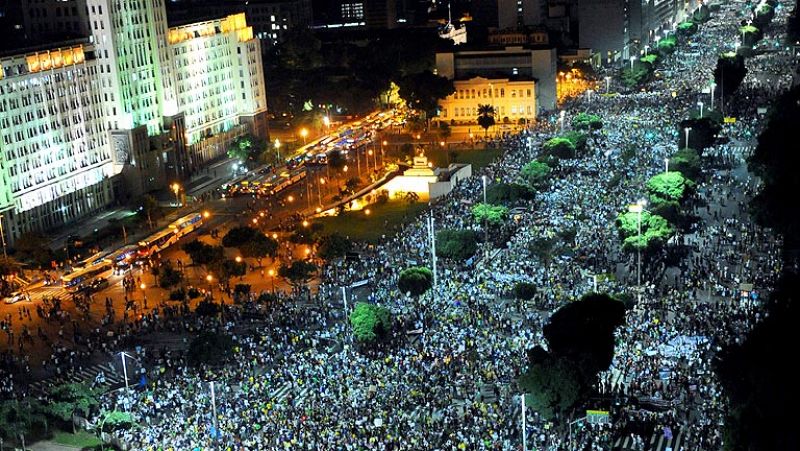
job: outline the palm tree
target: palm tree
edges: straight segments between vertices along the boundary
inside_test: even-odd
[[[495,108],[491,105],[482,105],[478,104],[478,117],[477,121],[480,126],[485,129],[485,137],[489,128],[495,124]]]

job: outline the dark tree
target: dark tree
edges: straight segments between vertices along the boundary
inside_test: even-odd
[[[318,267],[309,261],[293,261],[290,265],[282,265],[279,269],[279,275],[287,280],[292,285],[295,290],[298,290],[312,280],[313,276]]]
[[[230,358],[234,343],[232,339],[229,335],[219,332],[203,332],[191,341],[187,353],[188,362],[193,366],[206,365],[220,365]]]
[[[445,98],[455,92],[453,82],[447,78],[436,75],[427,70],[420,73],[409,75],[403,78],[397,83],[400,89],[399,94],[402,99],[405,100],[408,106],[413,109],[424,113],[425,117],[428,122],[434,117],[438,115],[438,101]]]
[[[332,260],[338,258],[344,257],[347,253],[351,251],[353,244],[351,240],[337,233],[334,233],[320,238],[317,251],[320,257],[326,260]]]
[[[582,369],[595,375],[600,371],[607,370],[611,363],[614,350],[614,330],[625,322],[625,307],[623,303],[605,294],[589,294],[579,300],[568,304],[556,311],[544,327],[543,332],[552,354],[565,357],[575,362],[581,362]]]
[[[542,357],[531,363],[529,370],[521,375],[518,381],[520,387],[526,395],[526,404],[548,420],[552,420],[561,415],[567,414],[580,400],[585,389],[581,376],[581,372],[575,363],[565,358],[557,357],[546,353],[543,349],[539,348],[538,353],[541,353]]]
[[[358,302],[350,316],[350,323],[353,330],[353,335],[358,341],[365,342],[373,342],[379,339],[387,337],[391,330],[392,322],[392,316],[391,311],[384,307],[366,303]]]
[[[729,97],[738,89],[747,74],[747,70],[743,56],[731,53],[727,53],[722,55],[718,58],[717,65],[714,71],[715,87],[715,94],[718,96]]]
[[[225,247],[238,247],[244,244],[260,233],[257,229],[247,226],[239,226],[231,229],[222,237],[222,245]]]
[[[515,298],[525,300],[531,300],[535,295],[537,291],[536,285],[532,283],[524,282],[519,282],[514,285],[513,291]]]
[[[259,267],[261,267],[263,259],[267,257],[276,257],[279,246],[279,243],[274,239],[259,232],[250,239],[250,240],[239,246],[239,250],[244,258],[253,258],[257,260]]]
[[[493,204],[513,205],[517,203],[521,200],[531,200],[535,197],[535,193],[531,187],[529,186],[516,183],[496,183],[491,185],[487,189],[487,202]]]
[[[457,230],[445,229],[437,232],[436,237],[436,254],[441,257],[459,261],[464,261],[471,257],[477,250],[478,233],[472,230]]]
[[[735,343],[723,349],[715,365],[724,393],[730,402],[724,428],[727,451],[791,450],[800,449],[800,433],[791,414],[800,396],[792,359],[787,352],[787,347],[796,342],[796,331],[800,316],[800,281],[797,275],[786,275],[773,295],[768,316],[754,327],[740,345]]]
[[[224,250],[222,246],[214,246],[206,244],[198,240],[194,240],[185,244],[184,244],[182,249],[187,253],[192,260],[193,264],[205,266],[207,267],[221,261],[224,257]]]

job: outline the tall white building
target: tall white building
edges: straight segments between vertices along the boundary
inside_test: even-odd
[[[111,203],[116,192],[123,202],[191,174],[206,162],[224,154],[231,140],[249,131],[267,138],[266,98],[260,46],[243,12],[213,21],[168,28],[163,0],[84,0],[90,41],[64,48],[25,53],[0,59],[0,122],[2,126],[0,148],[0,208],[7,241],[13,242],[24,231],[48,229],[79,219]]]
[[[7,240],[11,241],[23,231],[46,229],[85,216],[105,206],[112,200],[111,179],[114,173],[109,142],[109,127],[104,108],[103,80],[99,75],[99,63],[92,45],[78,45],[29,53],[0,59],[0,169],[0,210]]]

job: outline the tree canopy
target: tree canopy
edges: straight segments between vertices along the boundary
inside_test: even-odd
[[[288,265],[282,265],[279,269],[278,274],[285,279],[296,289],[306,285],[313,278],[313,274],[317,271],[317,266],[309,261],[301,260],[297,260]]]
[[[528,163],[521,169],[520,174],[521,179],[526,182],[530,186],[539,189],[543,188],[549,180],[552,169],[547,163],[534,160]]]
[[[667,220],[661,216],[653,214],[644,210],[641,214],[641,226],[642,230],[641,237],[638,233],[638,229],[639,213],[625,212],[621,214],[617,217],[616,224],[621,237],[623,240],[623,248],[627,250],[646,249],[663,244],[674,234],[674,230]]]
[[[478,203],[472,207],[473,218],[480,223],[485,222],[491,226],[497,226],[503,223],[507,219],[508,213],[508,208],[501,205]]]
[[[429,69],[422,72],[408,75],[400,79],[397,83],[399,87],[399,95],[407,104],[411,108],[424,113],[427,121],[438,115],[438,103],[440,99],[443,99],[452,94],[455,90],[452,80],[433,74]]]
[[[576,155],[576,146],[571,140],[564,137],[554,137],[545,142],[542,147],[542,152],[545,154],[555,156],[559,158],[574,158]]]
[[[647,183],[648,194],[653,202],[664,201],[675,201],[680,202],[684,200],[688,194],[689,190],[691,186],[691,182],[687,179],[677,170],[658,174],[650,178]]]
[[[419,296],[432,287],[433,281],[433,274],[430,269],[423,267],[410,267],[405,269],[399,274],[398,283],[398,289],[404,293],[409,293],[414,297]]]
[[[498,204],[509,205],[514,204],[521,200],[530,200],[534,198],[535,194],[532,188],[528,186],[515,183],[496,183],[489,186],[486,192],[487,202],[493,204]]]
[[[326,260],[330,260],[343,257],[352,249],[353,245],[352,241],[338,233],[333,233],[319,238],[317,252],[320,257]]]
[[[353,330],[354,337],[361,342],[373,342],[380,338],[386,337],[391,330],[392,320],[392,316],[391,311],[384,307],[362,302],[358,302],[350,316],[350,323]]]
[[[599,115],[582,112],[574,116],[572,120],[572,127],[578,130],[598,130],[602,128],[603,124],[602,120]]]
[[[444,229],[437,232],[436,237],[436,254],[441,257],[459,261],[465,260],[471,257],[477,250],[478,233],[472,230],[462,230]]]
[[[670,169],[681,173],[685,177],[690,180],[697,180],[701,174],[701,163],[699,154],[693,149],[687,148],[683,148],[671,156],[668,163]]]

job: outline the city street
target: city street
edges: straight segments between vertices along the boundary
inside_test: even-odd
[[[152,260],[175,263],[191,287],[203,290],[199,298],[172,302],[145,266],[132,271],[133,288],[125,292],[119,275],[82,308],[59,286],[31,290],[31,302],[0,306],[8,371],[0,391],[35,396],[70,379],[91,384],[100,370],[108,373],[98,411],[87,420],[98,425],[110,411],[126,412],[134,424],[109,433],[116,445],[127,450],[291,450],[668,451],[720,450],[726,445],[723,429],[730,407],[714,364],[723,348],[741,341],[766,314],[765,300],[774,290],[782,269],[782,237],[755,222],[750,207],[763,182],[747,166],[766,123],[760,109],[799,82],[791,77],[799,60],[785,47],[746,58],[748,72],[735,95],[721,99],[708,90],[719,55],[735,49],[745,11],[738,2],[725,4],[658,62],[659,74],[628,90],[617,68],[599,68],[596,80],[609,79],[605,95],[577,94],[520,132],[502,131],[487,144],[502,151],[499,158],[426,206],[423,213],[378,244],[354,243],[355,259],[346,252],[325,262],[318,254],[322,242],[290,243],[288,236],[305,214],[334,201],[335,189],[354,174],[321,165],[307,167],[306,178],[268,199],[247,195],[212,199],[201,207],[209,213],[204,225]],[[546,359],[531,350],[540,345],[544,354],[556,352],[545,328],[561,309],[584,301],[586,294],[606,294],[620,306],[622,322],[609,333],[610,365],[592,376],[588,394],[571,385],[577,370],[537,376],[556,393],[546,404],[522,382],[530,368]],[[243,258],[246,274],[230,281],[252,286],[237,302],[202,265],[192,266],[181,245],[195,239],[214,246],[236,225],[250,226],[278,240],[278,256],[257,265],[254,258]],[[516,199],[492,225],[476,213],[492,188],[528,183],[532,161],[548,167],[529,197]],[[681,128],[682,121],[693,116],[702,119],[720,114],[719,133],[697,152],[695,169],[675,155],[699,140],[700,126]],[[584,129],[584,148],[557,157],[545,151],[552,139],[578,130],[581,113],[597,115],[603,124]],[[434,252],[443,231],[471,232],[473,252],[464,260]],[[281,264],[306,261],[318,265],[301,290],[292,290],[287,277],[275,277]],[[361,340],[355,312],[368,306],[387,309],[390,325],[376,315],[372,341]],[[656,215],[659,176],[681,180],[679,199]],[[766,42],[783,38],[788,10],[781,10],[763,35]],[[190,350],[198,336],[229,340],[200,358]],[[401,288],[409,267],[430,267],[432,278]],[[128,389],[118,367],[128,354],[133,361]],[[625,237],[625,214],[639,216],[631,235]],[[569,395],[583,399],[550,416]],[[201,313],[202,304],[224,304],[220,312]],[[227,246],[225,258],[239,258],[238,250]],[[529,284],[529,297],[519,294],[523,284]],[[61,306],[53,307],[49,297],[61,298]]]

